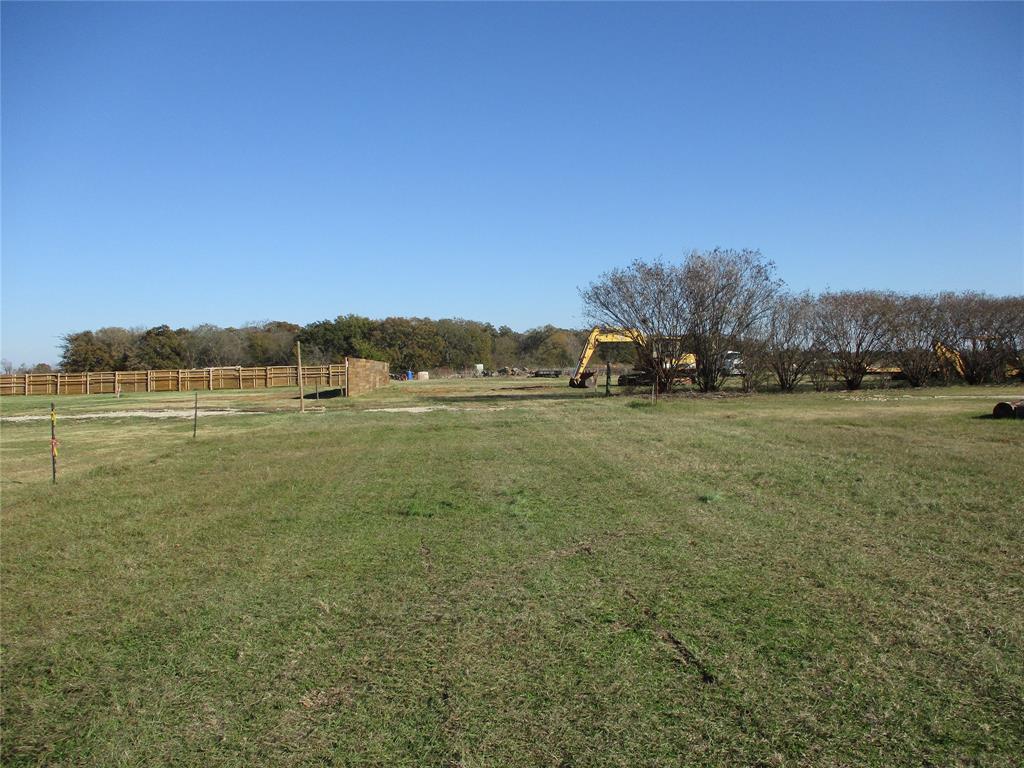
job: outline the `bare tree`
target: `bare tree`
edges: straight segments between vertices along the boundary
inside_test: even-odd
[[[886,300],[881,293],[869,291],[826,292],[820,296],[817,303],[815,324],[817,344],[832,357],[835,369],[849,390],[859,389],[869,367],[877,363],[886,353],[889,345],[888,326],[886,319]]]
[[[741,340],[769,316],[774,299],[782,285],[774,276],[774,264],[764,259],[758,250],[715,249],[707,252],[692,251],[682,266],[682,296],[685,306],[686,327],[696,358],[696,383],[702,392],[719,390],[726,374],[725,365],[726,353],[741,344]]]
[[[189,367],[200,368],[246,364],[246,353],[245,340],[240,332],[233,328],[223,328],[210,324],[203,324],[193,328],[188,332],[183,341],[185,362]]]
[[[811,354],[811,362],[808,367],[807,374],[816,392],[828,391],[839,379],[832,355],[826,351],[816,347]]]
[[[979,292],[964,292],[959,294],[945,293],[938,296],[939,328],[939,341],[957,356],[957,373],[969,384],[981,384],[1002,378],[1010,355],[1006,341],[1007,336],[1012,334],[1007,321],[999,310],[998,300]]]
[[[610,270],[580,293],[585,315],[593,324],[620,329],[632,338],[639,364],[653,373],[659,392],[667,392],[681,373],[678,361],[687,350],[685,335],[688,329],[687,303],[685,298],[681,267],[660,261],[650,263],[636,260],[627,268]]]
[[[739,346],[742,350],[742,362],[739,372],[743,391],[749,393],[755,391],[767,381],[772,371],[771,360],[767,339],[764,335],[748,335]]]
[[[1017,376],[1024,381],[1024,296],[1011,296],[1000,300],[1000,312],[1003,317],[1002,326],[1004,330],[1004,341],[1008,354],[1008,366],[1017,370]]]
[[[766,351],[769,366],[782,392],[792,392],[808,372],[815,358],[814,339],[815,301],[809,293],[797,295],[780,294],[773,304],[768,324]]]
[[[939,332],[939,316],[937,300],[934,296],[924,295],[901,296],[893,294],[887,297],[886,318],[892,358],[910,385],[914,387],[924,386],[939,367],[939,359],[935,352],[934,344]]]

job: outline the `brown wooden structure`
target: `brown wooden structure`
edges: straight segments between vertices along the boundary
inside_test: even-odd
[[[258,389],[298,385],[298,366],[268,366],[264,367],[224,367],[193,369],[68,373],[59,372],[0,375],[0,396],[15,395],[50,395],[107,394],[137,392],[179,392],[199,390]],[[361,394],[385,385],[389,379],[389,365],[385,362],[347,357],[343,363],[317,366],[302,365],[302,377],[305,387],[324,389],[339,388],[344,396]]]

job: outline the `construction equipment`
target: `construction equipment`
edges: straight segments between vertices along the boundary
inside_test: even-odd
[[[961,378],[965,378],[965,371],[963,361],[959,352],[948,347],[937,339],[934,343],[934,351],[941,363],[950,365]]]
[[[967,371],[960,352],[936,340],[933,347],[936,355],[940,362],[952,368],[960,378],[967,379]],[[1017,379],[1024,377],[1024,370],[1008,362],[1003,369],[1003,374],[1006,379]],[[976,340],[985,341],[988,337]]]
[[[638,330],[594,327],[591,331],[579,358],[576,368],[569,380],[569,386],[576,388],[587,388],[596,386],[596,373],[587,370],[587,365],[599,345],[605,343],[631,343],[642,346],[645,342],[645,335]],[[678,358],[670,358],[662,362],[664,366],[684,370],[693,370],[696,365],[696,359],[694,355],[687,353]],[[640,370],[619,377],[619,384],[649,383],[652,372]],[[680,337],[666,337],[667,340],[678,341]]]

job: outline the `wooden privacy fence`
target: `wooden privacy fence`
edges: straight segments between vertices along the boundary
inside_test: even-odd
[[[70,373],[0,374],[0,395],[37,395],[111,394],[118,392],[175,392],[199,390],[258,389],[298,385],[298,366],[270,366],[266,367],[224,367],[196,369]],[[303,387],[339,388],[345,396],[360,394],[385,385],[389,379],[389,366],[386,362],[347,357],[344,363],[319,366],[302,366]]]

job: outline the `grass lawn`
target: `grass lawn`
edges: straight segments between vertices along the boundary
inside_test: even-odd
[[[1024,423],[983,418],[1002,393],[1024,398],[1022,386],[673,399],[652,406],[639,397],[570,390],[563,380],[405,382],[360,398],[322,400],[301,416],[291,391],[200,393],[200,408],[252,411],[200,419],[198,440],[188,419],[75,419],[75,414],[192,407],[189,394],[59,397],[60,478],[51,486],[47,421],[2,422],[2,765],[96,766],[575,766],[1020,765],[1024,742]],[[3,417],[47,414],[50,397],[7,397],[0,404]]]

